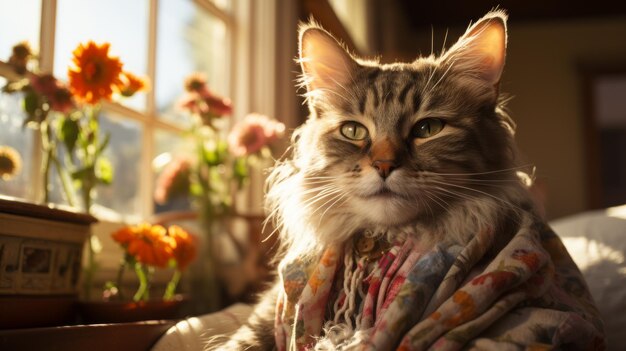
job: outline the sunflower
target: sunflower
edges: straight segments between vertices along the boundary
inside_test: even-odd
[[[120,77],[123,65],[119,58],[109,56],[110,43],[97,44],[90,40],[88,43],[79,45],[73,52],[73,60],[74,66],[70,67],[68,71],[70,89],[74,95],[80,100],[93,105],[103,99],[110,100],[113,92],[113,88],[121,86],[122,82]]]
[[[19,173],[21,169],[21,158],[18,152],[14,149],[10,147],[6,146],[0,146],[0,179],[5,180],[9,180]]]

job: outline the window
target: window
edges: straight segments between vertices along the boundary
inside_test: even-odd
[[[194,72],[205,72],[212,89],[223,96],[231,96],[234,88],[233,68],[230,63],[236,46],[234,42],[236,0],[58,0],[50,3],[45,0],[0,0],[0,60],[7,60],[14,44],[26,40],[40,53],[42,70],[52,71],[59,79],[65,79],[73,50],[78,44],[91,40],[98,42],[110,42],[113,55],[119,56],[128,71],[151,78],[152,90],[123,101],[104,104],[100,118],[102,131],[111,132],[111,140],[107,152],[115,170],[113,185],[98,187],[97,204],[130,220],[149,217],[155,211],[188,206],[188,202],[157,207],[151,198],[160,162],[190,148],[184,136],[186,117],[177,112],[176,101],[182,95],[184,78]],[[21,128],[24,117],[20,104],[20,95],[0,94],[0,144],[16,148],[22,154],[23,164],[21,175],[9,182],[0,182],[0,194],[36,200],[42,188],[30,186],[37,178],[40,157],[39,142],[34,131]],[[52,202],[62,202],[62,196],[52,193]],[[5,82],[0,72],[0,86]]]

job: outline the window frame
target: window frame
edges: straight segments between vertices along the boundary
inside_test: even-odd
[[[185,130],[173,123],[161,118],[156,108],[155,88],[146,93],[145,111],[137,110],[115,102],[102,102],[102,111],[112,113],[121,118],[139,123],[142,133],[141,169],[152,170],[152,161],[155,156],[155,140],[157,131],[163,131],[183,134]],[[236,27],[237,21],[236,17],[246,15],[249,8],[246,0],[231,0],[230,9],[226,10],[219,7],[210,0],[190,0],[201,9],[224,23],[227,34],[227,41],[229,45],[226,63],[229,80],[228,86],[229,96],[235,95],[237,85],[244,86],[241,78],[236,82],[235,65],[230,62],[239,57],[247,57],[243,54],[237,55],[237,50],[248,47],[243,43],[248,38],[242,37],[242,31],[238,31]],[[39,45],[39,66],[42,72],[53,72],[56,34],[56,20],[58,4],[58,0],[41,0],[41,11]],[[159,0],[148,0],[148,26],[146,75],[152,82],[156,82],[156,77],[158,22]],[[136,214],[144,220],[154,215],[153,191],[155,184],[150,172],[150,176],[140,175],[143,179],[139,184],[140,211]],[[41,139],[35,136],[32,154],[33,164],[29,177],[34,180],[39,176],[39,165],[41,161]],[[34,181],[33,199],[40,199],[43,191],[40,182]],[[241,104],[235,104],[235,111],[241,111],[246,108]],[[115,220],[125,220],[124,216],[118,213],[120,218]]]

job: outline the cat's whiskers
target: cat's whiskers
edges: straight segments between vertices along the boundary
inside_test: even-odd
[[[351,101],[358,101],[358,98],[355,93],[346,88],[342,83],[335,79],[336,78],[331,77],[331,80],[346,93],[348,94],[348,95],[351,99]]]
[[[445,47],[449,31],[449,28],[446,28],[446,29],[442,46],[441,51],[440,57],[441,56],[443,55],[445,51]]]
[[[442,173],[429,171],[425,171],[422,173],[426,174],[430,174],[444,176],[460,176],[477,175],[481,175],[499,173],[503,173],[512,171],[517,170],[521,170],[528,167],[532,166],[532,164],[524,164],[526,165],[522,165],[514,167],[504,169],[496,170],[482,172],[454,173]]]
[[[477,195],[473,196],[472,195],[456,191],[452,191],[452,190],[437,186],[434,186],[430,189],[436,192],[435,193],[441,194],[445,193],[446,194],[450,197],[472,201],[477,199]]]
[[[423,191],[428,195],[428,197],[432,200],[438,205],[445,211],[450,214],[450,209],[451,205],[444,199],[438,195],[436,191],[430,192],[427,190]],[[429,190],[433,190],[435,189],[431,189]],[[443,206],[442,204],[443,201]]]
[[[428,92],[428,94],[432,93],[438,84],[443,80],[454,65],[455,61],[456,60],[453,60],[448,67],[444,72],[437,82],[432,86]]]
[[[300,192],[300,194],[305,195],[307,195],[313,193],[318,193],[318,195],[324,194],[325,193],[334,188],[333,184],[326,184],[328,185],[314,187]]]
[[[451,186],[457,188],[471,191],[479,194],[484,195],[493,199],[497,202],[505,204],[510,206],[520,211],[524,211],[524,210],[510,201],[496,196],[480,190],[469,187],[451,183],[447,182],[443,182],[435,180],[430,180],[430,182],[438,184],[445,186]],[[469,195],[468,193],[464,195]]]
[[[306,100],[304,101],[308,101],[309,97],[316,97],[324,96],[328,93],[332,93],[335,96],[342,98],[345,102],[352,103],[352,100],[351,100],[338,92],[337,92],[333,90],[322,88],[318,88],[316,89],[311,91],[304,94],[302,95],[304,96]]]
[[[329,206],[327,208],[322,214],[320,217],[318,224],[319,225],[321,225],[323,219],[327,212],[338,203],[338,202],[347,197],[347,195],[348,194],[344,193],[341,195]],[[315,212],[318,210],[314,211]]]
[[[416,195],[414,197],[418,203],[420,202],[427,207],[432,217],[435,215],[433,210],[429,203],[429,201],[427,201]],[[422,196],[423,195],[426,197],[431,201],[435,202],[429,194],[428,192],[423,192]]]
[[[465,182],[479,184],[483,184],[487,185],[492,184],[513,183],[518,183],[520,179],[484,179],[466,178],[462,178],[444,177],[445,180],[452,181]]]
[[[436,69],[433,65],[429,69],[429,77],[421,91],[420,94],[421,95],[423,96],[429,84],[434,76]]]
[[[302,184],[305,188],[309,188],[314,189],[318,188],[322,186],[329,186],[333,184],[333,181],[329,181],[331,180],[327,181],[321,181],[303,182]]]
[[[311,207],[316,203],[320,201],[322,201],[330,196],[334,196],[341,192],[339,189],[328,189],[303,202],[303,210],[307,210]]]

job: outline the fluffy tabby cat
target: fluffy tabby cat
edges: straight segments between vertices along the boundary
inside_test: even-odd
[[[527,187],[518,175],[520,167],[513,139],[514,124],[503,110],[503,101],[498,88],[505,60],[506,39],[506,14],[494,10],[469,28],[456,44],[439,56],[421,57],[410,63],[381,64],[352,57],[326,30],[313,23],[302,26],[300,32],[300,61],[310,114],[306,123],[294,133],[292,156],[277,165],[270,176],[267,202],[271,217],[276,223],[284,250],[284,260],[318,256],[326,245],[349,242],[355,234],[365,229],[391,240],[398,235],[416,235],[423,248],[446,242],[461,244],[467,243],[473,234],[488,226],[498,228],[497,233],[514,233],[519,230],[525,216],[534,215]],[[246,325],[239,329],[221,349],[236,350],[270,350],[275,348],[274,331],[277,292],[282,285],[278,284],[265,294]],[[495,251],[510,239],[504,234],[496,236]],[[334,349],[333,341],[324,340],[322,335],[318,348]],[[350,330],[342,342],[358,334],[359,330]],[[325,329],[336,327],[330,323]]]

